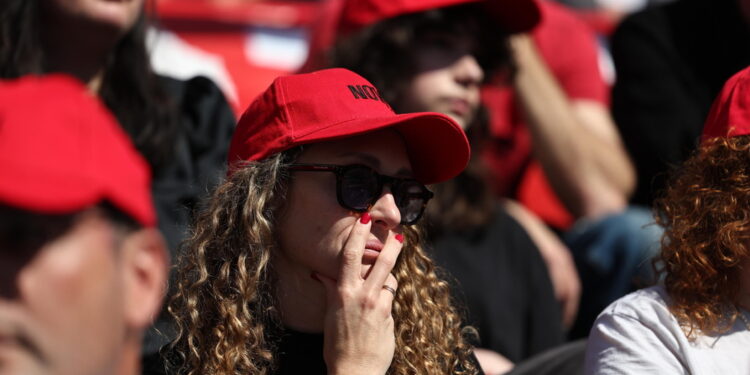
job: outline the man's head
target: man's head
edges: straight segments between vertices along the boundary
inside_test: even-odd
[[[32,77],[0,83],[0,374],[137,374],[141,336],[160,306],[166,279],[167,254],[162,238],[154,227],[155,216],[150,194],[150,180],[147,166],[112,117],[97,100],[90,96],[81,84],[61,75],[42,78]]]

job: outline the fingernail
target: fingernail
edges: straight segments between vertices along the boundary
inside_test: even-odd
[[[311,278],[316,281],[320,282],[320,280],[315,272],[312,272],[310,275]]]
[[[404,239],[404,238],[403,234],[396,234],[395,237],[395,239],[401,243],[403,243]]]
[[[363,224],[367,224],[370,222],[371,218],[369,212],[365,212],[361,215],[360,222]]]

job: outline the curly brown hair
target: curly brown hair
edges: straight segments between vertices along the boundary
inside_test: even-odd
[[[710,334],[723,332],[730,328],[738,317],[738,306],[740,290],[740,263],[749,256],[748,246],[750,237],[750,135],[730,138],[715,138],[703,143],[694,155],[686,161],[672,178],[664,195],[656,200],[657,222],[665,228],[659,265],[660,269],[665,275],[665,287],[671,299],[670,310],[677,318],[688,338],[694,338],[698,332]]]
[[[275,280],[272,255],[279,247],[275,232],[276,213],[282,209],[289,181],[288,164],[294,161],[300,151],[296,149],[276,155],[259,162],[251,162],[236,171],[214,191],[205,208],[198,216],[191,235],[184,245],[184,255],[179,259],[176,274],[175,294],[171,299],[169,310],[176,322],[177,336],[173,342],[167,360],[177,373],[187,375],[210,374],[270,374],[276,366],[274,352],[282,324],[274,291]],[[393,314],[395,325],[396,349],[389,374],[473,374],[478,371],[470,359],[472,347],[465,341],[458,312],[452,305],[448,284],[436,276],[433,264],[422,247],[422,230],[416,226],[404,227],[405,244],[393,272],[399,284],[399,291],[393,303]]]

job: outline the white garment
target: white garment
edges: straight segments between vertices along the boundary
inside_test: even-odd
[[[594,324],[588,340],[584,371],[585,375],[639,374],[750,375],[750,330],[741,319],[737,319],[732,329],[718,336],[701,335],[693,342],[689,341],[681,329],[676,319],[669,311],[665,301],[668,297],[663,286],[656,286],[632,293],[614,302],[601,313]],[[750,313],[743,313],[750,321]]]

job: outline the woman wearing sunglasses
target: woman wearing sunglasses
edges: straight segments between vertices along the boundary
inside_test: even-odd
[[[479,371],[461,331],[460,319],[450,300],[447,284],[438,278],[421,244],[422,231],[417,223],[432,194],[424,185],[447,180],[462,171],[469,158],[469,145],[460,127],[448,117],[437,113],[395,114],[369,82],[349,70],[334,69],[279,78],[245,111],[234,134],[229,155],[230,171],[227,180],[215,190],[196,222],[178,267],[176,290],[170,309],[177,322],[178,334],[168,355],[176,374],[406,374],[475,373]]]

